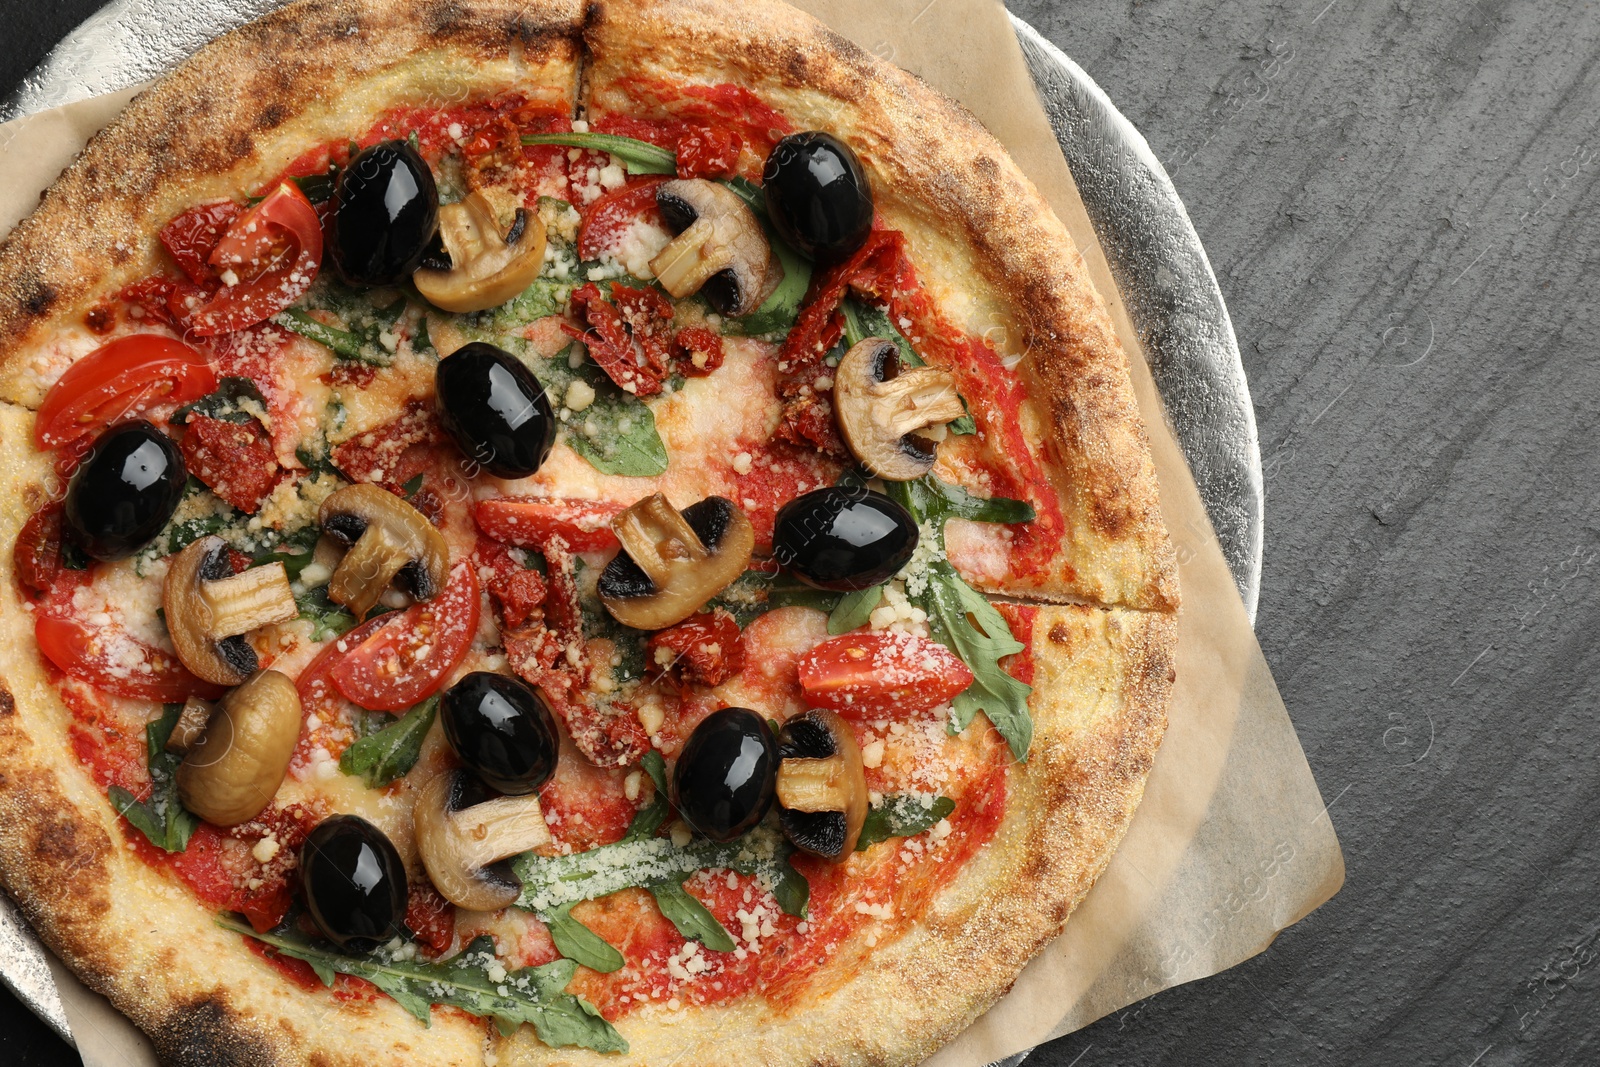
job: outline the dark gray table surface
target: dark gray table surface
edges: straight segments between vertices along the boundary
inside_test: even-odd
[[[1600,404],[1595,276],[1600,240],[1600,5],[1576,0],[1305,0],[1282,3],[1176,0],[1058,4],[1013,0],[1012,6],[1080,63],[1149,139],[1185,199],[1229,302],[1255,399],[1266,472],[1266,547],[1258,632],[1344,844],[1349,876],[1343,892],[1255,959],[1218,977],[1163,993],[1041,1050],[1040,1067],[1172,1064],[1585,1064],[1600,1062],[1600,999],[1591,970],[1600,954],[1600,777],[1589,768],[1599,735],[1600,456],[1592,432]],[[59,37],[97,6],[96,0],[8,1],[0,89],[8,91]],[[8,996],[0,1007],[0,1062],[19,1065],[73,1063],[67,1049]]]

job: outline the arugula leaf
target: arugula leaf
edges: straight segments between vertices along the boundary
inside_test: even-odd
[[[641,766],[649,775],[655,787],[655,794],[651,802],[636,813],[624,837],[623,841],[635,841],[653,839],[670,812],[664,760],[659,752],[653,749],[645,754],[641,761]]]
[[[358,621],[350,612],[329,599],[326,584],[310,590],[296,597],[296,603],[300,610],[299,617],[313,623],[312,642],[319,642],[342,635],[354,627]]]
[[[925,588],[911,599],[927,613],[931,635],[965,662],[974,675],[974,683],[954,699],[949,730],[954,735],[964,730],[981,710],[1006,740],[1015,759],[1025,762],[1031,744],[1033,728],[1026,701],[1033,688],[1009,675],[998,661],[1026,649],[1013,636],[1006,621],[986,598],[967,584],[946,559],[937,559],[927,567]],[[908,509],[919,522],[934,521],[942,548],[944,520],[966,508],[970,514],[993,508],[1021,514],[1016,501],[982,501],[954,487],[927,476],[916,481],[888,483],[889,494]]]
[[[936,560],[929,566],[927,588],[921,599],[933,638],[952,650],[973,670],[974,683],[954,699],[949,732],[958,735],[981,710],[1006,740],[1015,760],[1026,761],[1034,730],[1026,701],[1033,688],[1009,675],[1000,665],[999,660],[1025,650],[1026,646],[1015,640],[1005,620],[987,599],[970,587],[946,560]]]
[[[313,523],[305,526],[287,535],[273,547],[257,553],[250,564],[252,568],[282,562],[287,577],[292,582],[298,579],[303,571],[314,560],[314,549],[321,533],[320,527]]]
[[[251,400],[265,408],[265,399],[250,378],[235,376],[228,376],[220,379],[217,390],[178,408],[170,417],[169,421],[180,425],[186,423],[190,415],[197,414],[219,420],[242,424],[252,421],[257,416],[239,407],[239,400]]]
[[[570,914],[573,904],[567,904],[555,910],[546,923],[556,948],[564,957],[600,973],[611,973],[623,967],[626,961],[619,951]]]
[[[828,634],[835,636],[847,633],[867,624],[873,611],[883,598],[883,586],[878,585],[843,595],[828,618]]]
[[[596,400],[582,415],[582,421],[575,419],[567,425],[567,441],[570,447],[601,473],[635,477],[652,477],[665,473],[668,468],[668,454],[656,428],[654,417],[649,407],[635,399],[631,404],[608,397],[605,403],[597,390]],[[613,384],[612,389],[622,394]]]
[[[788,861],[793,850],[775,830],[761,827],[727,845],[700,839],[680,849],[665,837],[623,841],[570,855],[546,857],[528,853],[511,861],[525,888],[517,905],[544,918],[566,903],[602,897],[626,888],[647,887],[674,879],[680,883],[697,870],[720,867],[759,877],[773,888],[781,907],[789,914],[803,916],[810,887]]]
[[[832,612],[841,600],[840,594],[818,590],[800,583],[786,574],[774,575],[759,570],[747,570],[708,604],[708,608],[721,608],[729,612],[742,627],[765,612],[787,606],[809,607],[826,612]]]
[[[116,810],[155,845],[167,852],[184,852],[191,837],[200,822],[199,818],[182,807],[178,797],[175,776],[183,757],[166,751],[165,747],[181,713],[183,704],[166,704],[162,716],[146,725],[147,764],[152,783],[149,800],[140,802],[126,789],[113,785],[108,788],[108,798]]]
[[[436,694],[412,708],[403,716],[377,731],[357,740],[346,749],[339,760],[339,769],[346,775],[362,777],[369,788],[383,788],[408,773],[418,760],[424,740],[435,719],[440,697]]]
[[[900,362],[907,367],[922,367],[925,363],[883,310],[874,305],[847,296],[840,304],[845,321],[844,341],[850,348],[871,336],[893,341],[899,350]]]
[[[566,132],[523,135],[520,142],[525,146],[556,145],[606,152],[622,160],[630,174],[676,174],[676,156],[673,151],[636,139],[617,135],[592,132]]]
[[[565,991],[578,966],[573,960],[558,960],[542,966],[516,969],[497,982],[489,977],[488,968],[495,960],[493,939],[486,935],[476,938],[458,955],[436,962],[389,959],[377,954],[364,957],[345,956],[292,932],[257,933],[247,922],[228,914],[216,918],[217,925],[270,945],[282,955],[308,962],[327,986],[338,972],[365,979],[393,998],[425,1026],[431,1025],[431,1005],[453,1006],[479,1017],[492,1019],[506,1035],[525,1022],[533,1025],[540,1040],[550,1047],[577,1046],[601,1052],[628,1052],[628,1043],[588,1002]]]
[[[645,887],[655,899],[661,912],[685,938],[699,941],[712,950],[731,953],[736,947],[733,938],[712,913],[697,899],[688,893],[681,882],[670,880]]]
[[[884,798],[882,803],[869,809],[855,851],[866,851],[871,845],[896,837],[908,837],[923,833],[951,814],[955,807],[954,801],[944,796],[935,797],[930,807],[924,807],[917,797],[908,795],[893,795]]]
[[[319,321],[300,308],[290,308],[271,317],[271,321],[330,349],[339,357],[347,360],[362,361],[363,357],[361,339],[354,333],[331,326]]]
[[[961,402],[967,413],[946,425],[950,434],[958,436],[973,435],[977,433],[976,424],[966,400],[963,396]]]
[[[980,522],[1010,524],[1032,521],[1037,516],[1034,507],[1028,502],[1003,497],[985,498],[974,496],[959,486],[943,482],[931,473],[915,481],[890,483],[888,492],[921,520],[931,521],[941,526],[947,518],[956,517]]]
[[[425,475],[420,473],[402,485],[402,491],[404,496],[407,500],[411,500],[420,489],[423,483]]]

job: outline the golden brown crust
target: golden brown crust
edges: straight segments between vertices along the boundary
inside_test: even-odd
[[[651,107],[637,88],[642,79],[681,85],[731,82],[749,89],[800,127],[827,129],[852,144],[868,169],[879,210],[889,224],[907,235],[922,280],[944,309],[964,308],[963,326],[1019,360],[1029,396],[1022,413],[1024,432],[1041,446],[1067,522],[1061,553],[1043,573],[982,583],[1005,593],[1169,610],[1177,605],[1176,561],[1160,513],[1154,469],[1121,347],[1105,307],[1066,229],[1005,151],[970,113],[914,76],[875,58],[804,13],[771,0],[743,4],[736,19],[716,0],[595,0],[586,32],[585,100],[591,109],[627,112]]]
[[[758,998],[672,1020],[635,1015],[621,1025],[635,1049],[626,1059],[540,1046],[527,1029],[502,1044],[500,1063],[913,1063],[952,1037],[1008,989],[1024,961],[1055,935],[1109,859],[1135,808],[1165,723],[1174,639],[1175,567],[1156,509],[1153,474],[1119,347],[1063,229],[997,144],[959,107],[781,3],[748,3],[736,21],[711,2],[607,0],[589,6],[498,0],[303,0],[214,44],[137,102],[90,146],[0,250],[0,398],[32,405],[43,391],[30,365],[46,342],[69,341],[90,298],[151,271],[159,226],[194,201],[251,190],[308,147],[365,127],[391,106],[518,87],[571,95],[583,20],[594,59],[589,85],[603,97],[609,70],[745,84],[803,124],[825,125],[860,143],[891,223],[905,229],[936,298],[979,278],[973,311],[1019,324],[1036,437],[1048,442],[1077,552],[1059,569],[1011,592],[1079,596],[1156,612],[1076,606],[1041,608],[1034,623],[1036,740],[1030,761],[1010,774],[1010,804],[996,840],[956,877],[930,914],[829,997],[780,1019]],[[214,924],[204,904],[126,847],[126,830],[71,750],[68,712],[39,662],[29,613],[16,597],[9,549],[0,558],[0,879],[67,963],[151,1034],[166,1060],[182,1063],[481,1063],[483,1026],[443,1011],[425,1032],[388,998],[349,1003],[300,989]],[[31,413],[0,404],[0,544],[10,546],[50,480],[48,459],[30,449]]]

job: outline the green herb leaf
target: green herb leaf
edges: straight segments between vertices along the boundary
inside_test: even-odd
[[[221,378],[214,392],[182,406],[176,410],[170,418],[172,423],[185,424],[190,416],[196,414],[223,421],[244,424],[256,419],[256,415],[240,407],[240,401],[252,401],[265,410],[265,400],[255,385],[249,378],[234,376]]]
[[[141,802],[128,791],[116,785],[108,787],[108,798],[116,810],[155,845],[167,852],[183,852],[201,819],[183,808],[178,798],[175,776],[182,757],[166,751],[165,747],[181,713],[183,704],[167,704],[161,717],[146,725],[147,765],[153,783],[149,799]]]
[[[407,500],[412,499],[420,489],[423,483],[425,475],[420,473],[401,485],[403,494]]]
[[[924,807],[918,797],[907,795],[893,795],[884,798],[882,803],[871,808],[867,814],[855,851],[865,851],[872,845],[892,838],[913,836],[927,831],[954,811],[954,801],[942,795],[933,799],[931,806]]]
[[[873,611],[882,601],[884,587],[880,585],[845,594],[830,614],[828,622],[828,633],[835,636],[847,633],[867,624]]]
[[[379,953],[364,957],[345,956],[294,933],[258,933],[244,920],[226,914],[215,919],[218,925],[269,945],[280,954],[310,963],[325,983],[330,985],[336,972],[362,978],[389,995],[427,1027],[431,1022],[431,1005],[454,1006],[473,1015],[494,1020],[507,1033],[522,1023],[533,1024],[541,1042],[551,1047],[580,1047],[602,1052],[627,1052],[629,1043],[586,1001],[565,991],[578,965],[570,959],[511,971],[499,982],[489,979],[488,968],[495,960],[493,938],[480,936],[454,957],[436,962],[387,959]]]
[[[685,938],[699,941],[712,950],[731,953],[737,946],[728,931],[700,901],[689,894],[680,882],[670,880],[648,886],[648,891],[653,895],[661,912]]]
[[[642,757],[641,766],[649,775],[655,787],[655,794],[650,803],[636,813],[624,837],[623,841],[636,841],[654,838],[670,812],[664,760],[658,751],[651,749]]]
[[[900,360],[903,365],[914,368],[923,366],[924,362],[881,308],[847,296],[840,304],[845,321],[844,340],[851,347],[872,336],[893,341],[899,350]]]
[[[523,135],[521,141],[524,146],[545,145],[558,145],[605,152],[621,159],[630,174],[676,174],[676,157],[674,152],[641,140],[612,134],[570,132]]]
[[[1033,688],[1011,676],[1000,665],[999,660],[1024,650],[1025,645],[1015,640],[1005,620],[987,599],[966,584],[947,561],[937,560],[929,566],[927,591],[919,599],[928,615],[932,637],[956,653],[974,673],[974,683],[953,701],[950,731],[953,735],[965,729],[980,710],[1006,740],[1015,759],[1026,761],[1034,730],[1026,701]]]
[[[785,574],[776,575],[756,570],[748,570],[736,579],[708,604],[708,608],[721,608],[729,612],[742,628],[765,612],[781,607],[794,606],[807,607],[826,612],[834,611],[841,599],[840,594],[818,590],[803,584]]]
[[[313,622],[312,642],[319,642],[343,635],[356,625],[357,621],[351,613],[329,599],[326,585],[322,585],[296,597],[296,603],[300,610],[299,618]]]
[[[383,788],[408,773],[418,760],[424,740],[434,721],[440,698],[436,695],[422,702],[385,727],[354,742],[341,755],[339,766],[342,773],[363,778],[369,788]]]
[[[905,506],[921,521],[930,521],[941,526],[946,519],[956,517],[980,522],[1010,524],[1032,521],[1037,515],[1031,503],[1003,497],[985,498],[974,496],[961,487],[942,481],[931,473],[915,481],[892,483],[888,486],[889,494]]]
[[[570,914],[573,904],[567,904],[556,910],[546,923],[557,951],[566,958],[600,973],[611,973],[623,967],[626,961],[619,951]]]
[[[627,888],[646,887],[669,881],[681,882],[697,870],[721,867],[756,876],[773,888],[781,907],[790,914],[803,915],[810,887],[787,860],[793,850],[775,830],[762,826],[726,845],[699,839],[680,849],[665,837],[623,841],[570,855],[546,857],[528,853],[511,861],[525,888],[517,905],[545,918],[564,904],[602,897]]]
[[[1008,743],[1015,760],[1026,761],[1034,732],[1026,701],[1033,688],[1007,674],[998,661],[1026,649],[1012,634],[1007,623],[983,595],[970,587],[947,560],[937,559],[928,566],[926,588],[912,599],[927,612],[932,637],[952,650],[974,673],[974,683],[953,700],[950,733],[959,733],[967,727],[978,712],[984,712]],[[1031,506],[998,498],[986,502],[929,476],[914,482],[888,483],[889,494],[909,509],[918,522],[931,521],[938,525],[941,544],[944,519],[953,515],[987,513],[996,508],[1003,514],[1019,514],[1024,507],[1031,518]]]
[[[347,360],[364,361],[361,338],[354,333],[333,327],[319,321],[300,308],[290,308],[273,316],[271,321],[330,349],[339,357]]]
[[[652,477],[665,473],[668,468],[668,453],[657,431],[653,414],[648,406],[618,389],[608,379],[609,391],[603,394],[598,388],[595,401],[578,417],[566,425],[566,439],[570,447],[601,473],[635,477]],[[627,401],[611,396],[612,392],[628,397]]]

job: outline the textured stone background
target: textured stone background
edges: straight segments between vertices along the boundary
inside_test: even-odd
[[[1349,870],[1344,892],[1257,958],[1223,975],[1161,994],[1039,1052],[1040,1067],[1169,1064],[1586,1064],[1600,1061],[1600,998],[1592,971],[1599,957],[1600,778],[1591,771],[1599,681],[1600,465],[1592,431],[1600,405],[1595,268],[1600,248],[1600,5],[1576,0],[1297,0],[1152,0],[1011,4],[1079,62],[1144,133],[1175,179],[1210,255],[1235,322],[1256,404],[1267,480],[1266,555],[1258,632],[1344,843]],[[5,0],[0,90],[16,83],[60,36],[96,7],[96,0]],[[0,1063],[72,1063],[63,1046],[8,997],[0,1006]]]

